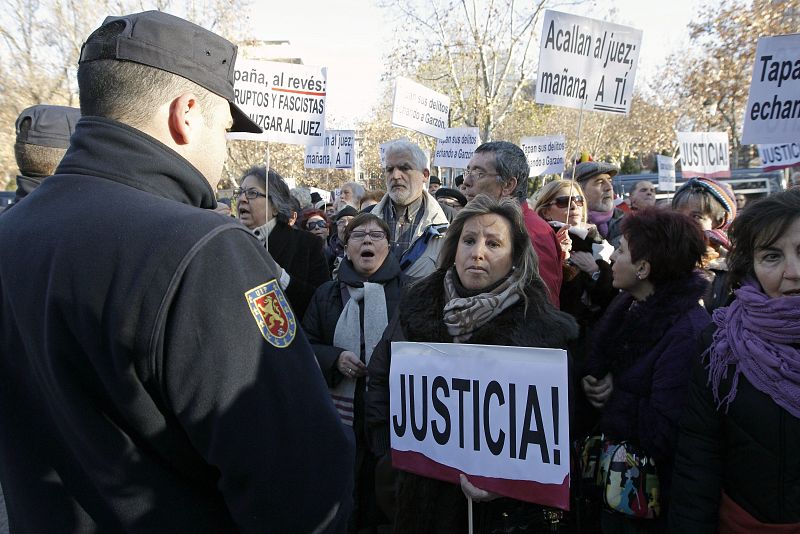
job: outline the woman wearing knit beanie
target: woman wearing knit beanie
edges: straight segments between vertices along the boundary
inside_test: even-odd
[[[695,219],[705,233],[707,249],[703,264],[707,277],[711,283],[709,290],[703,298],[704,305],[709,312],[728,303],[731,296],[731,291],[726,260],[730,246],[727,230],[737,213],[737,207],[733,190],[728,184],[711,179],[711,178],[691,178],[675,192],[672,202],[672,208]]]

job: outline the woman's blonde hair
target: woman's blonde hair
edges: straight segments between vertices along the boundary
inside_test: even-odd
[[[572,186],[572,196],[580,196],[584,197],[584,203],[581,207],[581,223],[587,223],[587,205],[583,190],[579,183],[570,180],[562,179],[558,179],[545,184],[534,196],[534,204],[532,208],[537,214],[544,218],[544,212],[559,194],[562,189],[568,189]]]
[[[438,257],[437,270],[445,271],[454,265],[459,241],[465,224],[470,219],[477,216],[492,214],[499,215],[509,222],[511,229],[513,264],[515,271],[519,273],[521,286],[526,288],[525,295],[526,304],[531,305],[530,295],[541,295],[541,299],[537,298],[535,303],[538,310],[547,299],[548,290],[538,272],[538,258],[532,246],[523,215],[517,199],[513,198],[505,198],[496,200],[486,195],[478,195],[459,212],[450,225],[446,234],[443,245]]]

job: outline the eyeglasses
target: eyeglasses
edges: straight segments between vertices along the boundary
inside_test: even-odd
[[[487,176],[498,176],[498,173],[487,173],[482,171],[472,170],[467,169],[464,173],[464,179],[471,177],[476,180],[480,180]]]
[[[380,240],[386,238],[386,233],[383,231],[371,231],[369,232],[356,230],[350,233],[349,240],[356,241],[362,241],[368,234],[371,239],[376,240]]]
[[[308,222],[306,223],[306,227],[309,231],[310,230],[317,228],[327,228],[327,223],[323,220],[319,220],[317,221]]]
[[[552,202],[548,203],[548,205],[556,205],[556,207],[563,209],[569,207],[570,201],[574,202],[578,207],[582,207],[584,204],[584,197],[579,195],[575,196],[560,196],[555,198]]]
[[[266,197],[267,195],[261,192],[254,188],[243,189],[239,188],[235,188],[233,192],[234,196],[238,198],[243,194],[245,195],[248,200],[253,200],[259,197]]]

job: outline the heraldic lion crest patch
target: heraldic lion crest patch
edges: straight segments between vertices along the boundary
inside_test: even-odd
[[[273,280],[249,290],[245,294],[251,312],[264,338],[275,347],[282,348],[288,347],[295,338],[297,327],[295,317],[277,281]]]

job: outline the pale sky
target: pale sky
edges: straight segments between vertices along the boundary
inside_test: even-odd
[[[380,79],[384,69],[382,60],[391,48],[392,33],[385,11],[376,7],[373,0],[297,0],[291,8],[275,9],[275,2],[256,0],[250,19],[252,28],[263,28],[263,34],[253,36],[262,40],[289,39],[295,56],[302,58],[305,64],[328,67],[328,89],[326,118],[329,127],[342,128],[354,127],[357,119],[367,116],[383,90]],[[688,41],[687,24],[694,19],[704,0],[673,0],[669,2],[648,0],[597,0],[578,6],[560,6],[557,10],[634,27],[643,31],[643,40],[636,80],[637,87],[643,87],[645,82],[652,80],[658,68],[669,54]]]

